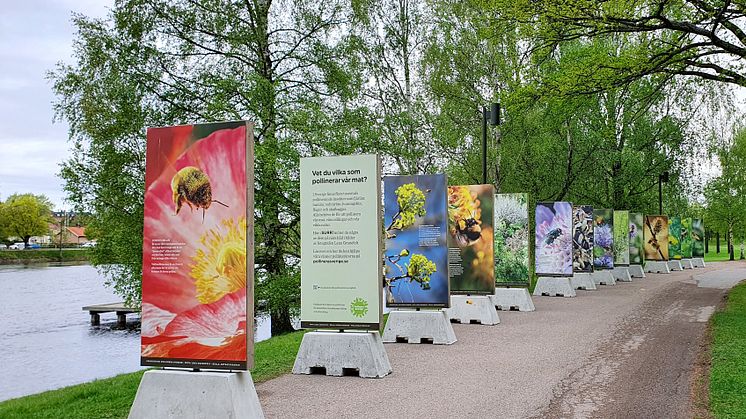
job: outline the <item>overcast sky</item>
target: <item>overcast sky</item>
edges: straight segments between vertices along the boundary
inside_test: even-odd
[[[12,0],[3,2],[0,14],[0,199],[5,199],[9,194],[29,192],[48,196],[59,210],[63,207],[64,194],[61,180],[56,176],[59,171],[59,163],[69,155],[67,137],[67,126],[61,123],[53,123],[51,84],[45,79],[45,73],[61,61],[70,62],[74,29],[71,23],[71,12],[82,12],[89,16],[104,16],[114,0]]]

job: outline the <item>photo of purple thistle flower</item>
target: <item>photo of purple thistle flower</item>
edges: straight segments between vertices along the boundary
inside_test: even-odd
[[[613,259],[610,255],[606,254],[602,256],[594,259],[594,266],[601,267],[613,267]]]
[[[613,245],[613,237],[611,228],[605,224],[596,227],[594,231],[594,244],[601,247],[605,249],[611,249]]]

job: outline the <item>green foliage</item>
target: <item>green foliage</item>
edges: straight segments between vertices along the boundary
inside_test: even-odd
[[[706,186],[704,192],[707,203],[704,222],[708,229],[718,231],[727,232],[732,246],[735,239],[746,239],[746,181],[746,129],[741,129],[734,137],[732,142],[724,144],[717,149],[717,154],[722,170],[722,175],[711,180]]]
[[[730,290],[725,309],[714,314],[712,318],[712,360],[710,374],[710,406],[715,418],[733,418],[742,417],[746,409],[746,332],[746,283],[742,283]]]
[[[431,275],[436,272],[437,268],[435,263],[431,261],[425,256],[421,254],[413,254],[411,257],[407,266],[407,274],[411,280],[419,283],[423,289],[429,289],[430,287],[429,283]]]
[[[399,186],[395,191],[399,208],[399,212],[395,215],[391,225],[387,230],[402,230],[413,225],[417,217],[426,215],[425,204],[426,200],[423,192],[417,188],[414,183],[410,183]]]
[[[53,221],[51,217],[52,204],[47,197],[43,195],[25,194],[14,194],[9,196],[6,200],[0,207],[0,231],[9,236],[14,236],[22,239],[26,245],[30,237],[38,235],[45,235],[49,233],[49,222]]]

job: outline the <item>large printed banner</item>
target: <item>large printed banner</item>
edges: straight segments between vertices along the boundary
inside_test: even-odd
[[[705,229],[704,225],[703,220],[695,217],[692,221],[692,234],[691,234],[693,242],[692,245],[692,257],[700,258],[705,256],[705,245],[704,241],[705,237]]]
[[[253,125],[244,121],[147,129],[147,138],[144,219],[141,337],[141,364],[147,366],[245,370],[253,366],[253,185]]]
[[[448,211],[449,227],[448,244],[449,250],[448,255],[450,284],[451,294],[493,294],[495,289],[493,212],[494,208],[495,191],[493,185],[472,185],[468,186],[448,186]]]
[[[644,262],[644,243],[643,239],[644,223],[644,216],[640,213],[630,213],[629,224],[629,242],[630,264],[637,265],[642,265]]]
[[[669,261],[669,228],[668,217],[664,215],[645,215],[644,236],[644,259],[652,261]]]
[[[682,258],[686,258],[688,259],[693,257],[693,250],[692,227],[693,222],[692,218],[681,218],[681,250]]]
[[[530,282],[529,255],[528,193],[511,193],[509,194],[499,194],[495,195],[494,214],[495,236],[495,280],[497,286],[528,286]]]
[[[594,209],[594,269],[614,269],[614,227],[613,210],[609,209]]]
[[[668,238],[669,246],[669,258],[671,259],[678,260],[682,259],[681,238],[681,217],[677,216],[673,216],[669,218],[669,234]]]
[[[386,305],[390,307],[448,307],[450,300],[449,290],[447,233],[448,227],[447,198],[447,183],[445,174],[415,176],[384,176],[384,201],[385,251],[384,255],[385,273]]]
[[[613,224],[614,236],[613,240],[614,254],[614,266],[628,266],[630,262],[629,231],[629,212],[625,210],[615,210],[613,214]]]
[[[589,273],[593,272],[594,227],[593,218],[593,210],[592,206],[583,205],[585,206],[573,206],[573,271],[579,273]]]
[[[572,204],[568,202],[539,202],[536,207],[535,220],[536,224],[535,239],[535,267],[537,276],[573,276],[573,271],[572,255],[573,251],[572,236]]]
[[[380,183],[380,165],[378,155],[301,158],[300,167],[301,231],[301,328],[347,328],[379,330],[382,321],[381,263],[382,259]]]

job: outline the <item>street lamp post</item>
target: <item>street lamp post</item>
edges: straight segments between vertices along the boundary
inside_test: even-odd
[[[488,118],[490,126],[498,126],[500,123],[500,103],[491,103],[490,110],[487,110],[487,106],[483,106],[482,113],[483,118],[482,119],[482,183],[487,184],[487,128]]]
[[[663,215],[662,204],[662,183],[665,182],[667,183],[669,180],[669,173],[670,172],[666,171],[661,174],[660,174],[658,178],[659,194],[659,215]]]

